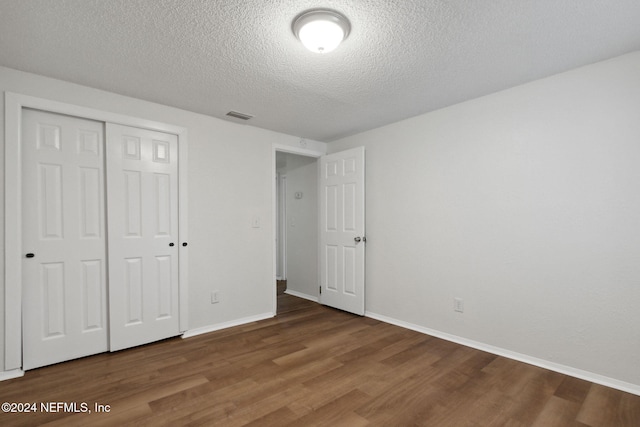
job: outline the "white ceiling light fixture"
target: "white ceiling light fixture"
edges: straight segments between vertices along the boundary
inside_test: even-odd
[[[298,16],[294,21],[292,27],[293,32],[306,48],[316,53],[327,53],[333,51],[348,35],[350,31],[350,24],[347,18],[341,14],[332,10],[320,9],[305,12]]]

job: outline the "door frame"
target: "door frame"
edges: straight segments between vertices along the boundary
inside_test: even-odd
[[[286,198],[287,180],[286,174],[276,173],[277,210],[276,227],[276,251],[276,280],[286,280],[287,276],[287,261],[286,263],[287,247],[286,240],[287,236],[287,232],[286,228],[287,224]],[[278,267],[280,267],[280,275],[277,274]]]
[[[277,240],[278,234],[278,229],[277,225],[278,221],[277,208],[278,201],[276,180],[277,176],[276,157],[277,152],[289,153],[318,159],[326,154],[326,152],[313,150],[289,145],[279,144],[272,144],[272,183],[272,239],[273,243],[272,278],[273,289],[272,296],[272,312],[274,317],[277,313],[277,258],[278,244]]]
[[[180,242],[188,242],[188,228],[187,217],[188,199],[187,194],[188,128],[75,105],[11,92],[5,92],[5,198],[4,202],[5,224],[4,246],[5,252],[5,289],[4,350],[5,354],[4,371],[21,370],[22,366],[22,225],[21,217],[22,201],[22,164],[21,145],[22,111],[24,107],[88,119],[174,134],[178,136],[178,170],[179,212],[178,221]],[[180,331],[186,331],[188,327],[188,247],[179,246],[179,282]]]

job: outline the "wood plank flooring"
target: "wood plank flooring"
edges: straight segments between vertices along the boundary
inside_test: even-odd
[[[367,318],[355,316],[281,293],[278,297],[280,314],[274,318],[187,339],[176,338],[115,353],[103,354],[29,371],[24,377],[0,382],[0,402],[67,402],[86,403],[93,412],[95,404],[111,405],[109,413],[0,413],[0,426],[98,426],[102,425],[175,426],[508,426],[640,426],[640,397],[448,342]]]

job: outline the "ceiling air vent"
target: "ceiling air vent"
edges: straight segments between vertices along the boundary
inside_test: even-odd
[[[248,120],[254,117],[251,115],[246,114],[234,111],[231,111],[226,114],[226,116],[227,116],[243,120]]]

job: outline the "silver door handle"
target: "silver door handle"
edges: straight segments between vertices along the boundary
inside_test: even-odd
[[[361,237],[355,237],[354,240],[357,244],[358,243],[362,240]]]

